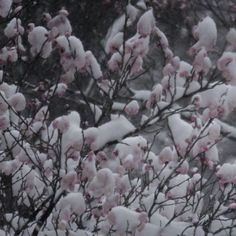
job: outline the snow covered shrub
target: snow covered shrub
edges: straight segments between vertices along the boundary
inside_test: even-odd
[[[235,29],[231,28],[225,38],[225,47],[221,53],[218,49],[218,23],[214,17],[206,14],[192,29],[193,42],[185,53],[184,57],[175,52],[159,22],[154,6],[164,9],[171,1],[154,1],[148,5],[145,1],[129,1],[122,15],[114,21],[103,41],[103,47],[99,55],[86,45],[74,29],[76,22],[70,21],[70,12],[63,8],[55,15],[47,12],[42,13],[42,21],[24,18],[23,14],[27,5],[24,1],[12,0],[0,0],[1,30],[2,28],[0,58],[0,235],[41,236],[51,235],[90,236],[174,236],[181,235],[210,236],[236,235],[235,213],[236,205],[236,162],[223,158],[223,142],[228,137],[235,138],[235,128],[226,123],[236,108],[236,56],[235,52],[236,36]],[[149,67],[151,51],[155,52],[154,62],[163,60],[157,73]],[[182,0],[172,2],[172,12],[178,2],[182,10],[188,9],[188,2]],[[102,1],[103,6],[111,1]],[[140,84],[145,88],[140,90]]]

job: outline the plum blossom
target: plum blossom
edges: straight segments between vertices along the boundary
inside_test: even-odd
[[[63,198],[59,201],[56,207],[56,208],[58,212],[56,213],[60,215],[59,216],[60,221],[64,221],[66,225],[70,220],[71,218],[73,213],[77,215],[78,216],[82,215],[86,209],[85,200],[83,196],[80,192],[72,192],[70,193],[69,193]]]
[[[25,96],[21,93],[15,93],[14,95],[7,99],[8,104],[17,111],[23,111],[25,109],[26,105],[26,101]]]
[[[90,181],[96,176],[97,172],[96,161],[96,157],[94,153],[92,152],[90,152],[86,158],[86,159],[82,161],[82,179],[88,179],[86,180]]]
[[[16,47],[3,47],[0,51],[0,64],[4,64],[8,63],[15,62],[18,60],[18,55]]]
[[[39,26],[35,27],[34,24],[30,24],[30,31],[28,35],[28,40],[31,45],[31,49],[30,50],[33,57],[34,57],[39,54],[40,54],[41,57],[45,59],[46,58],[50,56],[52,49],[52,43],[49,41],[48,36],[49,33],[47,29],[41,26]]]
[[[170,162],[174,160],[174,153],[171,147],[165,147],[159,154],[159,160],[163,163]]]
[[[72,149],[73,150],[75,150],[80,151],[83,145],[83,137],[82,130],[77,123],[77,125],[71,122],[68,129],[64,134],[63,132],[62,139],[62,147],[63,153],[65,153]]]
[[[113,54],[108,62],[108,66],[111,71],[114,72],[118,71],[120,68],[122,60],[122,57],[121,57],[120,53],[117,52]]]
[[[178,69],[179,69],[180,65],[180,58],[177,56],[176,56],[172,58],[169,63],[167,63],[163,69],[163,75],[166,76],[173,76]]]
[[[227,116],[233,111],[235,107],[235,103],[233,102],[235,95],[235,87],[230,85],[227,85],[223,84],[214,86],[212,83],[213,87],[213,88],[207,92],[204,91],[198,94],[194,95],[192,99],[194,100],[197,96],[198,101],[198,105],[196,105],[200,108],[205,108],[203,115],[204,120],[206,121],[210,118],[223,117],[223,118]]]
[[[4,30],[4,34],[9,38],[13,38],[19,35],[23,35],[24,33],[24,29],[21,24],[21,20],[18,18],[13,18],[7,25],[7,26]]]
[[[150,94],[147,102],[146,105],[147,108],[150,109],[154,108],[158,103],[159,102],[160,102],[162,98],[162,94],[163,88],[161,84],[158,84],[154,86],[152,92]]]
[[[64,70],[68,70],[71,66],[76,68],[79,70],[84,67],[86,61],[85,58],[85,52],[81,40],[74,36],[71,36],[67,37],[63,35],[58,37],[57,37],[55,41],[57,46],[60,50],[62,55],[61,60]],[[66,65],[65,63],[66,61]]]
[[[123,160],[128,156],[126,155],[132,154],[133,156],[137,156],[140,161],[144,156],[145,152],[146,152],[148,147],[147,142],[148,141],[141,136],[137,136],[135,137],[131,137],[123,139],[119,145],[118,143],[113,151],[113,155],[117,157],[122,161]]]
[[[96,198],[98,198],[104,195],[107,196],[108,196],[114,192],[115,186],[115,178],[111,170],[107,168],[104,168],[99,170],[89,184],[88,189],[91,194]]]
[[[153,11],[154,10],[150,9],[141,16],[137,24],[137,32],[143,37],[145,37],[151,34],[154,28],[155,24],[155,19],[153,15]]]
[[[235,185],[236,181],[236,165],[234,162],[233,164],[229,163],[224,163],[219,169],[216,174],[220,180],[222,184],[227,183],[234,183]]]
[[[127,208],[122,206],[119,206],[112,208],[107,217],[108,222],[112,225],[114,229],[121,233],[125,233],[125,232],[127,228],[134,232],[134,230],[138,229],[141,230],[147,222],[147,217],[146,213],[142,212],[143,213],[139,213]]]
[[[219,59],[217,63],[217,66],[220,71],[222,71],[222,74],[223,76],[229,84],[234,85],[236,84],[235,69],[236,57],[236,53],[232,52],[224,52],[222,56]]]
[[[202,71],[203,75],[206,75],[209,71],[212,66],[212,63],[210,59],[207,55],[207,53],[205,49],[206,48],[201,48],[203,49],[200,49],[198,53],[196,55],[193,63],[193,67],[196,73],[201,73]]]
[[[67,10],[63,9],[62,8],[59,12],[59,14],[53,18],[47,13],[46,12],[45,17],[47,21],[47,27],[52,30],[54,28],[59,35],[63,35],[68,34],[70,35],[72,32],[72,28],[70,22],[67,17],[69,14]]]
[[[77,183],[77,173],[74,171],[70,171],[70,172],[63,176],[61,182],[61,186],[63,189],[67,189],[71,191],[73,191],[76,183]]]
[[[172,65],[170,64],[171,67],[173,67],[173,71],[171,70],[169,75],[169,72],[163,77],[161,82],[163,89],[165,89],[167,93],[166,96],[166,100],[171,100],[173,96],[174,93],[177,99],[179,97],[177,96],[182,96],[183,89],[186,84],[186,83],[190,82],[189,87],[194,86],[194,82],[189,81],[192,76],[192,72],[193,66],[188,63],[184,61],[179,61],[179,63],[177,59],[176,64],[176,68]],[[180,92],[180,94],[178,94],[178,89]]]
[[[198,40],[190,49],[190,54],[195,55],[203,46],[206,50],[207,51],[212,50],[216,43],[217,37],[217,30],[216,25],[214,21],[211,17],[208,16],[198,23],[198,25],[193,28],[193,34],[194,38]]]
[[[139,105],[137,101],[135,100],[133,100],[127,104],[125,108],[125,112],[130,116],[137,115],[139,111]]]
[[[119,50],[119,49],[122,44],[124,39],[124,35],[123,32],[119,32],[111,38],[109,38],[106,44],[105,49],[106,53],[114,53]]]

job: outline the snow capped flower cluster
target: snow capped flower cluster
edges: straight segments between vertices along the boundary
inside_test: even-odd
[[[152,92],[151,92],[147,101],[146,106],[148,109],[152,109],[156,107],[155,106],[159,103],[157,102],[160,102],[162,97],[162,93],[163,89],[161,84],[158,84],[154,86]]]
[[[199,66],[197,70],[197,61],[196,64],[196,71],[195,75],[193,72],[195,68],[190,64],[184,61],[180,61],[179,57],[175,57],[171,59],[170,63],[166,64],[163,71],[164,76],[162,79],[161,83],[166,93],[166,97],[165,100],[169,102],[170,101],[174,99],[177,99],[181,97],[186,93],[187,94],[197,90],[201,87],[200,82],[198,79],[199,77],[197,73],[203,70]],[[186,87],[187,84],[187,89]]]
[[[200,108],[204,108],[204,110],[202,114],[203,116],[203,120],[207,121],[208,119],[213,118],[221,117],[225,118],[226,117],[235,109],[235,105],[234,101],[235,97],[235,86],[228,85],[222,84],[216,85],[218,84],[211,84],[212,88],[208,92],[204,91],[200,93],[193,96],[192,100],[197,109]]]
[[[222,72],[222,76],[225,78],[228,83],[228,84],[235,85],[236,85],[235,69],[236,57],[236,53],[232,52],[224,52],[222,56],[219,59],[217,63],[217,65],[218,69]]]
[[[108,66],[110,70],[114,72],[120,70],[122,66],[123,66],[127,63],[131,66],[131,74],[135,74],[141,71],[142,70],[143,58],[146,54],[148,50],[150,38],[148,34],[146,37],[142,37],[137,33],[132,37],[125,42],[125,49],[124,48],[123,50],[123,45],[122,43],[118,51],[113,54],[108,62]],[[122,56],[122,54],[124,50],[125,50],[124,56]],[[122,64],[122,60],[123,61],[123,65]]]
[[[154,31],[158,38],[158,42],[160,46],[161,47],[165,57],[165,59],[167,63],[172,59],[173,55],[173,53],[169,46],[169,44],[168,40],[163,32],[157,27],[155,27]]]
[[[125,112],[130,116],[132,116],[138,114],[139,110],[139,105],[137,101],[135,100],[133,100],[127,104],[125,108]]]
[[[33,57],[39,56],[46,60],[51,54],[54,48],[58,48],[60,51],[61,60],[60,61],[64,72],[61,76],[61,81],[66,84],[71,83],[74,79],[75,71],[86,72],[93,78],[98,79],[103,76],[100,65],[91,51],[85,51],[79,38],[72,36],[72,28],[68,16],[67,10],[61,9],[58,14],[53,19],[49,13],[45,13],[44,16],[47,24],[46,28],[40,25],[36,27],[34,23],[28,23],[28,41],[31,46],[30,48],[30,52]],[[3,47],[0,52],[0,63],[16,62],[19,56],[26,61],[30,59],[25,55],[26,51],[22,38],[24,34],[24,29],[21,23],[21,19],[14,17],[7,25],[3,31],[7,38],[15,40],[15,45],[10,47]],[[0,10],[4,11],[4,7],[6,8],[11,6],[11,1],[7,0],[8,1],[2,1],[2,7],[0,1]]]
[[[198,40],[190,49],[189,53],[192,55],[194,55],[199,52],[202,48],[205,48],[206,51],[212,50],[216,43],[217,37],[217,30],[216,25],[214,21],[211,17],[207,16],[202,21],[198,23],[198,25],[193,28],[193,35],[196,40]]]
[[[116,145],[115,149],[113,151],[113,155],[117,158],[119,158],[124,167],[129,169],[129,167],[136,167],[136,169],[140,168],[140,166],[144,157],[148,147],[146,139],[145,139],[141,136],[137,136],[135,137],[131,137],[124,139],[123,139],[121,143]]]
[[[221,132],[221,128],[219,124],[215,122],[210,123],[205,123],[205,125],[199,124],[198,125],[197,120],[191,124],[183,120],[178,114],[174,114],[168,118],[168,122],[175,146],[179,155],[183,157],[191,150],[194,157],[200,156],[204,156],[202,160],[207,165],[212,168],[215,163],[216,165],[219,161],[219,157],[218,150],[216,144],[220,138]],[[160,160],[164,160],[168,162],[172,160],[172,153],[170,149],[163,150],[164,155],[159,155]],[[188,163],[185,163],[185,167],[181,165],[176,171],[184,172],[189,168]],[[183,129],[186,132],[182,132]]]
[[[68,37],[64,35],[63,35],[56,38],[57,47],[59,48],[62,55],[61,60],[65,60],[61,64],[63,65],[63,69],[66,70],[73,66],[77,69],[80,70],[85,64],[85,52],[82,43],[78,38],[74,36],[70,36]],[[71,63],[72,63],[72,65],[68,64]]]
[[[84,51],[84,48],[81,41],[77,37],[73,36],[61,35],[55,39],[56,45],[56,47],[60,50],[61,56],[61,64],[65,73],[63,74],[61,78],[64,83],[70,83],[74,78],[74,72],[79,71],[83,72],[83,69],[84,70],[91,74],[95,79],[101,78],[102,76],[102,72],[100,66],[91,51]]]
[[[5,64],[15,62],[18,60],[18,56],[16,47],[3,47],[0,51],[0,64]]]
[[[137,32],[143,37],[145,37],[151,34],[154,28],[155,24],[155,19],[153,15],[153,10],[151,9],[147,11],[140,17],[140,18],[137,24]]]
[[[23,35],[24,33],[24,29],[21,24],[21,20],[18,18],[13,18],[7,25],[5,29],[4,28],[4,33],[6,37],[11,38],[13,38],[19,35]]]
[[[147,216],[145,213],[138,213],[127,208],[122,206],[119,206],[112,208],[107,217],[109,224],[114,227],[114,228],[117,232],[125,234],[124,233],[126,232],[127,228],[134,232],[134,230],[138,228],[141,230],[147,222],[148,221]]]
[[[114,53],[119,50],[119,49],[122,44],[124,39],[124,35],[123,32],[118,32],[117,34],[112,37],[113,38],[108,39],[108,42],[106,43],[106,47],[105,49],[106,53]]]
[[[180,65],[180,58],[176,56],[177,57],[172,58],[169,63],[167,63],[163,69],[163,75],[166,76],[173,76],[178,69],[179,69]]]
[[[231,183],[235,184],[236,182],[236,165],[235,163],[231,164],[232,163],[224,163],[218,170],[216,174],[218,178],[220,178],[221,183],[223,184],[227,183]]]
[[[109,61],[108,60],[108,65],[109,69],[113,72],[117,72],[123,68],[127,65],[131,66],[130,67],[130,74],[133,75],[138,73],[142,71],[143,59],[149,50],[149,46],[150,36],[154,30],[155,24],[155,19],[153,15],[153,10],[151,9],[143,13],[143,15],[139,18],[137,25],[137,31],[135,35],[127,40],[124,38],[124,34],[122,32],[118,32],[108,39],[106,44],[105,49],[107,53],[113,53]],[[134,7],[129,4],[128,9],[128,13],[131,20],[136,17],[137,13],[134,9]]]
[[[200,155],[204,155],[203,161],[208,165],[209,165],[211,168],[213,164],[217,164],[219,162],[219,158],[218,149],[216,145],[216,144],[220,138],[221,133],[221,128],[219,124],[215,122],[214,122],[210,124],[201,128],[199,132],[200,132],[200,137],[202,137],[198,139],[193,147],[192,151],[194,156]]]
[[[107,168],[103,168],[99,170],[89,184],[88,189],[92,196],[97,198],[103,196],[108,196],[112,194],[113,194],[115,186],[115,178],[111,170]]]
[[[58,14],[58,15],[53,18],[51,17],[49,13],[45,13],[44,15],[47,22],[47,27],[51,30],[52,30],[54,35],[64,35],[69,34],[69,36],[72,32],[72,28],[70,22],[67,17],[69,14],[67,10],[65,9],[61,9]]]
[[[209,71],[212,66],[212,63],[210,59],[207,55],[207,52],[205,48],[201,48],[197,53],[194,59],[193,64],[194,72],[198,74],[203,73],[201,74],[206,75]],[[196,74],[195,77],[196,79]]]
[[[41,58],[46,58],[50,56],[52,49],[52,43],[49,41],[48,36],[49,33],[47,29],[41,26],[39,26],[35,27],[34,24],[29,25],[30,31],[28,35],[28,40],[31,45],[31,49],[30,49],[32,56],[36,56],[39,54],[43,57]]]
[[[55,219],[57,219],[58,217],[59,223],[59,229],[64,230],[68,227],[69,222],[74,214],[79,217],[79,216],[83,214],[86,209],[85,200],[82,194],[78,192],[79,193],[72,193],[74,192],[70,193],[66,196],[61,199],[56,206],[56,211],[54,214]]]
[[[7,129],[9,127],[11,122],[13,122],[16,124],[20,123],[19,122],[19,118],[16,114],[16,112],[20,112],[24,110],[26,106],[26,102],[25,97],[22,93],[18,92],[16,92],[17,88],[15,85],[10,85],[4,82],[0,85],[0,129],[3,130]]]

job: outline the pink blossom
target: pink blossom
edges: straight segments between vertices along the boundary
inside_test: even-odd
[[[139,105],[137,101],[135,100],[133,100],[127,104],[125,108],[125,112],[130,116],[132,116],[138,114],[139,110]]]
[[[106,53],[114,53],[118,51],[123,42],[124,38],[124,34],[121,32],[119,32],[111,38],[109,38],[106,44],[106,45],[105,49]]]
[[[236,203],[233,203],[229,204],[228,208],[231,209],[236,209]]]
[[[33,57],[34,57],[39,54],[42,58],[46,58],[50,56],[52,49],[52,45],[50,41],[48,39],[48,30],[41,26],[37,26],[37,27],[32,26],[28,35],[28,40],[31,45],[31,49],[30,50]]]
[[[155,18],[154,18],[152,9],[150,9],[150,10],[144,13],[140,18],[137,24],[137,31],[141,36],[145,37],[151,34],[154,28],[155,24]]]
[[[214,21],[211,17],[208,16],[198,23],[198,25],[193,28],[193,34],[194,38],[198,40],[190,49],[190,54],[192,55],[196,54],[203,46],[206,50],[207,51],[212,50],[216,43],[217,37],[217,30],[216,25]]]
[[[93,178],[90,183],[88,187],[88,189],[94,197],[99,198],[103,196],[103,195],[108,196],[114,192],[115,186],[115,178],[113,175],[113,174],[110,169],[106,168],[102,168],[104,169],[100,169],[97,173]]]
[[[135,58],[133,63],[132,64],[131,70],[130,73],[131,75],[135,75],[141,72],[143,69],[142,64],[143,66],[143,60],[141,56],[137,56],[139,57]]]
[[[74,171],[70,171],[70,172],[63,176],[61,182],[61,186],[63,189],[73,191],[74,189],[74,187],[77,181],[77,173]]]
[[[168,145],[168,147],[166,147],[163,149],[162,150],[159,155],[159,160],[163,163],[169,162],[173,160],[174,156],[172,148],[171,149]]]
[[[211,61],[207,55],[207,53],[205,49],[206,48],[202,48],[196,55],[194,60],[193,65],[195,72],[198,73],[203,72],[204,75],[206,75],[209,71],[212,66],[212,65]]]
[[[83,214],[86,209],[85,201],[83,196],[81,193],[77,192],[70,192],[72,193],[68,193],[65,197],[60,200],[56,207],[58,210],[60,214],[59,215],[59,219],[61,220],[65,220],[65,222],[68,222],[70,220],[73,213],[77,215],[78,217]]]
[[[70,23],[67,17],[69,14],[67,10],[63,9],[61,9],[58,15],[51,19],[50,20],[50,16],[47,14],[45,14],[46,20],[48,21],[47,24],[48,28],[51,29],[56,28],[59,35],[62,35],[69,34],[69,36],[72,32],[72,28]]]
[[[120,68],[122,60],[122,58],[120,54],[121,53],[115,52],[117,53],[114,53],[108,62],[108,66],[111,71],[114,72],[118,71]]]
[[[16,47],[3,47],[0,52],[0,64],[5,64],[13,62],[16,62],[18,59],[18,55]]]
[[[13,18],[7,25],[7,26],[4,30],[4,34],[9,38],[13,38],[19,35],[23,35],[24,33],[24,29],[21,24],[21,20],[17,18]]]
[[[25,96],[21,93],[16,93],[7,100],[10,106],[12,106],[12,108],[13,108],[17,111],[23,111],[25,109],[26,105],[26,101]]]
[[[83,180],[88,179],[86,180],[91,181],[95,176],[97,172],[96,163],[96,157],[94,153],[92,152],[90,152],[85,160],[82,161],[82,178]]]
[[[148,100],[146,104],[146,107],[149,109],[153,109],[157,104],[157,103],[161,101],[163,88],[161,84],[158,84],[154,86],[152,91],[150,95],[149,96]]]

